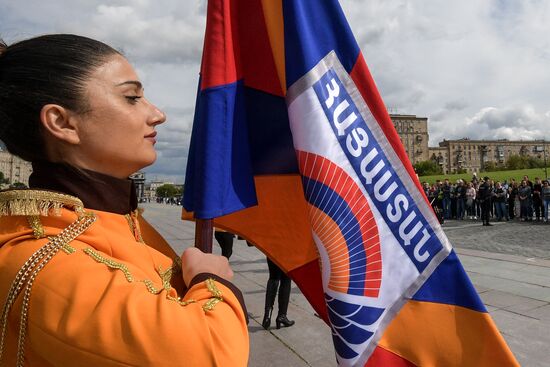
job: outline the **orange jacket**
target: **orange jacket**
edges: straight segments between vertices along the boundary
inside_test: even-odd
[[[59,198],[54,198],[48,207],[42,204],[41,213],[49,216],[15,215],[29,212],[17,207],[17,199],[3,198],[0,192],[0,210],[4,215],[0,217],[0,297],[10,306],[9,291],[18,273],[33,253],[42,248],[43,259],[32,266],[9,313],[5,313],[6,329],[2,365],[11,366],[16,365],[18,342],[23,335],[24,366],[243,366],[247,364],[249,347],[246,312],[239,299],[241,293],[228,282],[206,274],[201,274],[192,281],[190,287],[181,299],[184,289],[181,273],[176,261],[154,249],[169,248],[164,240],[143,219],[106,212],[89,210],[64,202],[57,216],[52,213]],[[48,196],[49,192],[33,190],[22,190],[19,192],[35,192]],[[45,263],[32,282],[32,272]],[[83,228],[70,229],[73,222],[81,223]],[[22,317],[25,321],[23,331],[19,332]],[[25,308],[26,292],[30,296]]]

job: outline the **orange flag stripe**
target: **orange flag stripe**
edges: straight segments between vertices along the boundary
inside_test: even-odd
[[[414,301],[408,301],[389,325],[379,343],[380,346],[402,357],[418,366],[439,366],[452,367],[519,366],[496,327],[488,313],[483,313],[453,305]]]

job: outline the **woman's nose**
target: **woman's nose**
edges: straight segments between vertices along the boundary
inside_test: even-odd
[[[166,117],[165,113],[152,104],[150,104],[152,109],[151,115],[150,119],[149,124],[154,125],[158,125],[163,123],[166,121]]]

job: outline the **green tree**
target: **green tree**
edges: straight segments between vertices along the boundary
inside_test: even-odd
[[[497,166],[495,162],[491,161],[489,161],[484,164],[483,171],[490,172],[495,171],[497,170]]]
[[[157,197],[173,197],[178,195],[179,190],[172,184],[165,184],[161,186],[160,186],[156,189],[156,193]]]
[[[431,160],[427,160],[429,161],[425,161],[417,162],[414,166],[415,171],[419,176],[434,175],[441,174],[443,173],[441,169],[441,168],[435,161]]]
[[[507,168],[510,170],[516,170],[525,168],[526,163],[525,160],[526,157],[518,155],[511,155],[508,159],[506,163]]]
[[[508,158],[506,164],[506,168],[510,170],[526,169],[535,168],[544,168],[544,161],[541,159],[536,157],[517,155],[513,155]]]

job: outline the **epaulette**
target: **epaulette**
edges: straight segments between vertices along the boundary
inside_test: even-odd
[[[84,206],[81,200],[76,197],[51,191],[26,189],[20,189],[16,190],[0,191],[0,216],[26,216],[30,226],[32,228],[34,237],[38,239],[45,237],[43,228],[40,220],[40,216],[60,216],[62,208],[74,210],[80,219],[84,214]]]
[[[17,366],[24,366],[25,341],[28,319],[28,310],[33,283],[39,273],[57,253],[85,231],[95,222],[96,218],[93,212],[85,213],[82,201],[72,196],[54,192],[38,190],[10,190],[0,192],[0,216],[26,216],[36,238],[45,237],[39,217],[51,215],[60,216],[62,207],[73,210],[77,213],[78,218],[57,235],[49,237],[47,242],[30,256],[17,273],[12,283],[5,301],[0,319],[0,363],[1,365],[6,339],[9,314],[20,293],[23,293],[19,326],[17,349]]]
[[[19,189],[17,190],[8,190],[0,192],[0,216],[39,216],[47,216],[49,215],[60,216],[62,208],[73,209],[80,217],[84,212],[84,206],[81,200],[76,197],[51,191],[26,189]]]

